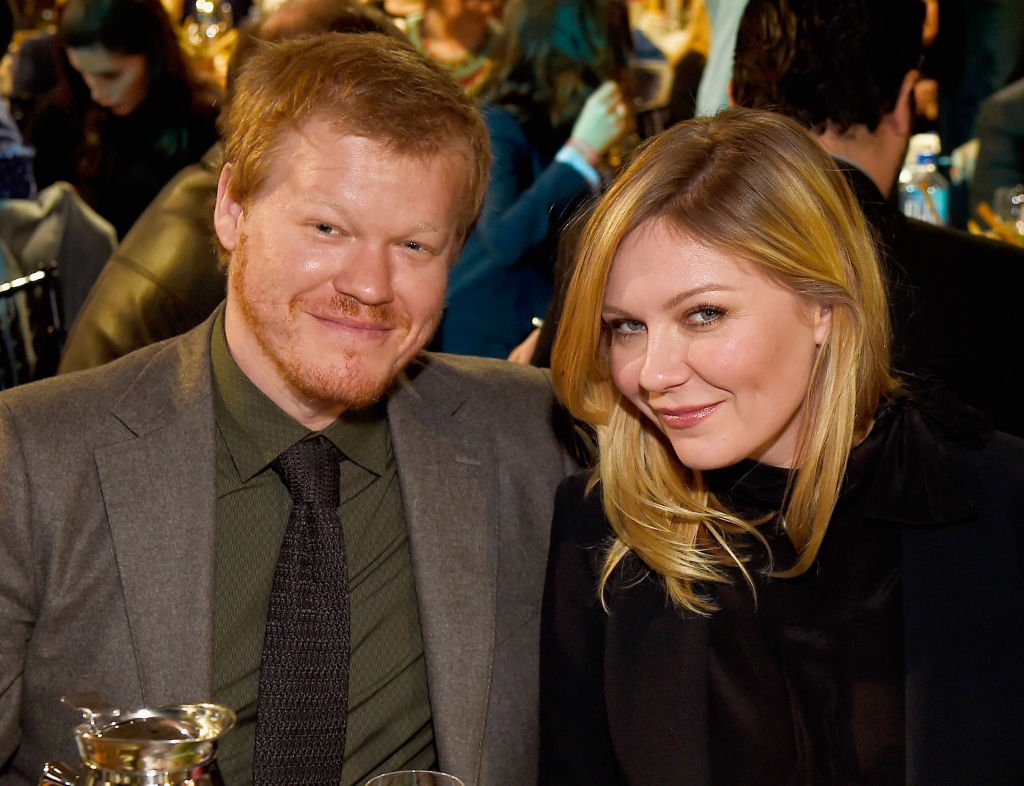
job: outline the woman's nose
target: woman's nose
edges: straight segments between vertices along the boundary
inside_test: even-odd
[[[692,374],[689,362],[689,346],[686,340],[676,335],[655,333],[649,335],[638,379],[640,387],[652,393],[662,392],[684,383]]]
[[[108,90],[105,85],[94,79],[86,79],[86,84],[89,89],[92,100],[96,103],[103,105],[108,97]]]

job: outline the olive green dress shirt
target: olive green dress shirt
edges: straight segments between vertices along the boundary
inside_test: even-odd
[[[395,461],[383,405],[364,411],[347,413],[321,432],[346,456],[341,465],[341,518],[348,556],[352,623],[348,728],[342,786],[362,785],[371,775],[394,769],[430,769],[436,762],[423,649],[410,552]],[[239,724],[221,743],[217,759],[226,786],[251,783],[260,660],[267,608],[276,561],[292,505],[289,494],[271,465],[282,451],[312,433],[277,407],[250,382],[231,357],[220,314],[210,343],[217,436],[217,502],[213,673],[214,699],[238,711]]]

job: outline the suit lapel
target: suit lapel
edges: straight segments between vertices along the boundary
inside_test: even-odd
[[[466,436],[467,424],[472,425],[464,393],[429,366],[411,369],[416,380],[405,379],[390,400],[388,412],[412,554],[424,644],[435,737],[441,766],[474,782],[479,772],[493,658],[497,572],[498,483],[493,471],[493,444],[482,435]]]
[[[149,706],[209,699],[212,680],[212,645],[213,539],[216,510],[213,413],[210,385],[208,349],[209,322],[159,352],[113,408],[112,415],[131,431],[132,438],[96,450],[95,459],[119,570],[145,703]]]

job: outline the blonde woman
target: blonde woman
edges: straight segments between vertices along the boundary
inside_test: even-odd
[[[736,110],[678,125],[647,144],[601,201],[584,231],[553,356],[554,383],[573,414],[596,427],[600,460],[594,472],[566,480],[558,495],[545,598],[542,643],[542,784],[705,784],[1020,783],[1024,776],[1024,442],[977,426],[971,413],[935,394],[911,392],[889,373],[887,305],[882,274],[860,210],[834,163],[790,120],[765,113]],[[949,318],[976,325],[974,303]]]

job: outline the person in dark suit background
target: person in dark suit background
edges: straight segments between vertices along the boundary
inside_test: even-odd
[[[536,774],[539,607],[555,484],[573,465],[551,430],[553,397],[545,374],[503,363],[420,353],[440,320],[447,274],[484,200],[489,159],[487,130],[474,103],[448,75],[405,43],[379,34],[327,34],[269,44],[251,57],[238,80],[224,125],[225,153],[212,216],[228,267],[228,299],[207,321],[183,336],[144,348],[104,366],[0,393],[0,785],[36,783],[44,760],[74,757],[73,717],[58,698],[91,687],[116,705],[133,708],[213,699],[238,711],[239,724],[218,750],[224,783],[360,784],[383,770],[442,767],[474,786],[527,782]],[[351,608],[350,648],[340,645],[322,654],[349,653],[346,707],[298,707],[293,718],[347,723],[345,739],[321,738],[314,727],[294,741],[318,743],[332,767],[269,778],[257,768],[260,728],[280,717],[265,714],[262,659],[270,602],[298,509],[277,467],[311,440],[334,455],[317,468],[340,473],[333,502],[340,523],[323,536],[334,544],[343,532],[348,567],[322,564],[320,548],[303,553],[349,591],[320,593]],[[313,703],[335,685],[319,679],[299,692]],[[342,618],[331,612],[321,622],[337,630]]]
[[[911,131],[913,86],[917,79],[924,5],[918,0],[749,0],[737,38],[732,98],[737,105],[777,111],[802,123],[845,172],[877,237],[889,285],[894,325],[894,365],[899,372],[936,377],[967,402],[989,415],[998,429],[1024,436],[1024,413],[1013,381],[1024,375],[1024,355],[1013,348],[1024,338],[1024,311],[1017,305],[1017,293],[1024,288],[1024,252],[1009,245],[906,218],[896,209],[893,190]],[[954,316],[968,304],[984,303],[987,340],[982,340]]]
[[[1024,77],[990,96],[982,102],[977,120],[977,134],[979,149],[973,177],[970,186],[970,201],[973,212],[983,200],[992,205],[996,190],[1001,187],[1011,187],[1024,182]]]
[[[1024,562],[1024,440],[991,431],[972,409],[890,374],[888,305],[872,237],[852,191],[830,157],[796,123],[776,113],[735,109],[675,126],[644,147],[602,199],[583,232],[552,359],[552,379],[570,411],[598,431],[597,468],[563,482],[556,502],[541,634],[541,783],[545,786],[903,783],[936,786],[952,783],[1019,784],[1024,778]]]

